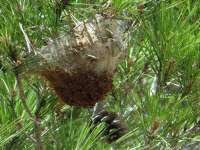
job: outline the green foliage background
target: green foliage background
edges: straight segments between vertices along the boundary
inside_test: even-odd
[[[41,141],[44,149],[64,149],[69,150],[106,149],[118,149],[122,150],[129,149],[183,149],[187,147],[191,149],[199,144],[199,134],[200,92],[200,31],[200,21],[199,23],[200,6],[198,0],[151,0],[147,1],[131,0],[113,0],[113,4],[111,8],[106,9],[104,0],[76,0],[70,1],[70,5],[65,8],[65,12],[70,12],[76,17],[81,20],[102,11],[112,11],[120,18],[129,20],[134,23],[134,27],[130,27],[129,47],[126,58],[118,67],[118,71],[114,80],[114,87],[107,97],[107,110],[120,113],[128,124],[130,132],[115,143],[108,145],[100,140],[99,133],[104,127],[98,126],[91,134],[89,122],[92,114],[91,109],[86,109],[68,106],[64,106],[58,103],[58,99],[45,83],[38,77],[29,74],[23,78],[23,83],[27,104],[32,113],[39,116],[41,122],[38,129],[33,120],[29,117],[22,104],[16,79],[15,72],[15,68],[18,63],[25,60],[27,53],[26,41],[18,24],[21,23],[31,42],[34,48],[39,48],[47,43],[49,38],[54,38],[64,32],[70,31],[69,18],[63,13],[61,19],[58,16],[60,5],[52,0],[0,0],[0,147],[3,149],[39,149],[35,140],[35,132],[41,131]],[[122,15],[125,10],[128,15],[126,16]]]

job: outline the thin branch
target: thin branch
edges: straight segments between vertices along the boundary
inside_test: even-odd
[[[18,86],[20,98],[23,106],[24,106],[25,111],[26,111],[31,119],[34,120],[33,117],[33,115],[28,107],[27,103],[26,105],[26,100],[23,88],[21,80],[17,72],[16,74],[17,86]]]
[[[41,103],[42,105],[42,100],[39,89],[35,92],[37,92],[37,101],[35,115],[35,121],[36,119],[35,126],[35,139],[37,140],[37,144],[36,146],[38,147],[35,147],[39,150],[43,150],[43,146],[41,138],[41,134],[40,121],[40,111],[42,106]]]
[[[33,142],[36,144],[36,149],[39,150],[43,150],[43,146],[41,141],[40,126],[39,128],[40,121],[37,119],[39,118],[38,115],[35,115],[35,118],[28,107],[28,105],[26,103],[26,98],[24,92],[23,86],[20,78],[18,73],[16,73],[16,78],[19,91],[20,98],[24,107],[25,110],[28,114],[31,120],[33,120],[35,127],[35,140],[37,141]]]
[[[38,120],[39,118],[39,116],[35,116],[35,121],[36,119],[35,124],[35,133],[36,145],[36,149],[39,150],[43,150],[43,146],[41,138],[41,132],[40,125],[40,121]]]

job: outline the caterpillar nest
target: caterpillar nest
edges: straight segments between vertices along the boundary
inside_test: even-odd
[[[35,54],[30,57],[34,63],[32,63],[32,67],[26,67],[26,72],[35,73],[40,75],[50,82],[49,84],[55,92],[58,97],[67,104],[77,106],[84,106],[82,107],[94,106],[95,103],[104,99],[105,95],[112,89],[112,81],[116,66],[120,59],[123,55],[126,49],[126,43],[124,39],[124,27],[125,23],[120,20],[114,19],[110,17],[97,14],[94,19],[88,21],[78,22],[72,32],[73,34],[64,35],[58,38],[51,41],[45,46],[37,50]],[[24,65],[30,64],[30,62]]]

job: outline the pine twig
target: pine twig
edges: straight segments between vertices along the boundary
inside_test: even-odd
[[[40,123],[38,120],[39,117],[37,116],[35,116],[35,120],[37,121],[34,122],[35,128],[35,133],[36,145],[36,149],[39,150],[43,150],[43,146],[41,138],[41,134]]]
[[[36,114],[35,118],[28,107],[27,103],[26,102],[26,98],[24,92],[23,86],[20,78],[18,73],[16,73],[17,86],[18,86],[20,98],[22,102],[22,104],[25,110],[28,114],[31,120],[33,120],[35,127],[36,132],[35,133],[35,138],[36,142],[35,140],[36,148],[38,150],[43,150],[43,147],[40,136],[39,123],[37,115]]]
[[[19,91],[19,93],[22,104],[23,105],[25,110],[28,114],[31,119],[34,120],[33,117],[33,115],[28,107],[27,103],[26,105],[26,100],[23,88],[21,80],[17,72],[16,76],[17,84]]]

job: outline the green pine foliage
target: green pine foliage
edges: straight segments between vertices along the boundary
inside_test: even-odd
[[[120,150],[131,149],[141,150],[146,149],[189,149],[198,149],[200,142],[199,143],[200,90],[200,7],[198,0],[123,0],[113,0],[112,7],[106,8],[105,0],[71,0],[67,6],[65,6],[57,0],[0,0],[0,145],[1,149],[12,150],[40,149],[59,150],[86,150],[93,149],[106,150],[111,148]],[[36,75],[26,74],[22,79],[22,83],[24,94],[24,98],[20,94],[20,88],[17,84],[17,73],[16,66],[20,63],[26,60],[28,53],[27,42],[20,28],[20,24],[22,24],[23,30],[27,35],[34,50],[48,43],[48,39],[57,37],[61,34],[70,30],[72,26],[68,14],[71,13],[77,18],[81,20],[88,18],[99,12],[113,12],[118,18],[128,20],[132,25],[127,32],[129,34],[128,43],[129,47],[125,59],[119,64],[117,72],[114,78],[114,88],[106,97],[108,110],[114,112],[121,114],[127,123],[129,128],[129,132],[119,140],[112,144],[106,144],[101,134],[106,126],[101,124],[94,129],[91,125],[91,117],[92,113],[91,109],[72,107],[60,103],[58,99],[46,83]],[[33,117],[32,118],[24,107],[23,100],[24,99]]]

